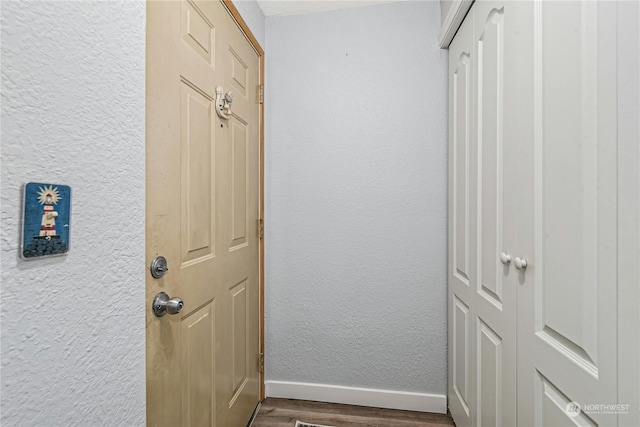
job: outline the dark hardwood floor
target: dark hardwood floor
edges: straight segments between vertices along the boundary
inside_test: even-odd
[[[448,415],[408,411],[404,411],[337,404],[297,400],[268,398],[263,403],[251,427],[294,427],[297,420],[309,423],[340,427],[430,427],[456,426]]]

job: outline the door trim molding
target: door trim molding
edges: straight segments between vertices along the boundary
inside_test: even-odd
[[[450,8],[442,24],[438,41],[441,48],[446,49],[448,48],[474,1],[475,0],[453,0]]]
[[[266,387],[267,397],[284,398],[325,402],[392,409],[439,413],[447,413],[447,397],[443,394],[432,394],[403,391],[395,391],[350,387],[333,385],[279,381],[266,381]]]
[[[265,52],[236,7],[231,0],[221,0],[243,33],[247,38],[259,57],[259,84],[264,86],[265,60]],[[264,103],[259,104],[259,139],[260,143],[259,152],[260,181],[259,186],[259,219],[264,220]],[[260,326],[260,344],[259,342],[260,353],[264,354],[264,240],[264,236],[259,242],[259,272]],[[260,372],[260,400],[264,400],[265,396],[265,383],[264,372]]]

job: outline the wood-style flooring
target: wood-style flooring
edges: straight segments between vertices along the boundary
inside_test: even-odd
[[[357,406],[297,400],[268,398],[263,403],[251,427],[294,427],[297,419],[303,422],[339,427],[432,427],[455,426],[449,415],[395,410]]]

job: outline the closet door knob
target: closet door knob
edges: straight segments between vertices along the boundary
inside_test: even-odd
[[[521,257],[516,257],[515,260],[515,266],[517,270],[523,270],[527,268],[527,263],[526,259],[520,258]]]
[[[505,265],[506,265],[510,264],[511,260],[511,256],[503,252],[500,255],[500,261]]]

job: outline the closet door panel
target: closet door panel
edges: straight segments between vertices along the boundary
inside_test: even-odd
[[[470,190],[469,173],[471,108],[471,68],[470,53],[462,51],[452,75],[453,103],[453,190],[455,198],[453,202],[453,215],[454,219],[453,232],[454,275],[460,283],[469,286],[470,271],[469,236],[470,231],[469,198]]]
[[[478,319],[476,332],[478,353],[477,358],[477,388],[478,392],[477,421],[476,425],[492,426],[503,425],[502,418],[502,412],[506,403],[502,385],[504,378],[503,349],[504,347],[502,338],[489,326],[479,319]]]
[[[472,284],[475,280],[472,269],[472,249],[475,206],[473,202],[475,191],[473,187],[471,159],[474,155],[474,148],[472,143],[473,121],[472,31],[473,21],[464,22],[450,48],[449,59],[449,225],[448,281],[449,285],[449,387],[448,392],[449,408],[458,426],[472,426],[473,379],[472,374],[473,363],[472,332],[473,319],[472,302]]]
[[[502,308],[503,300],[502,265],[499,261],[500,250],[503,246],[502,237],[502,220],[504,215],[503,170],[503,114],[504,22],[504,8],[491,8],[488,16],[478,15],[480,32],[476,41],[477,51],[477,120],[478,174],[477,178],[478,190],[477,198],[479,211],[477,216],[480,224],[478,228],[478,292],[480,296],[495,306],[498,310]]]
[[[596,33],[585,28],[597,17],[597,3],[591,2],[583,5],[571,3],[559,6],[542,4],[539,18],[542,23],[541,75],[538,88],[540,128],[536,148],[538,152],[536,183],[539,199],[534,213],[536,233],[540,233],[537,284],[541,292],[536,301],[539,308],[540,337],[571,350],[575,359],[593,371],[597,370],[597,334],[592,333],[597,329],[598,319],[591,313],[597,313],[598,261],[598,167],[597,58]],[[567,30],[579,30],[580,37],[567,34]],[[562,41],[555,42],[559,35]]]
[[[521,146],[522,181],[518,256],[528,262],[520,274],[521,285],[518,309],[519,369],[518,374],[520,425],[550,425],[565,416],[565,423],[581,420],[587,425],[616,425],[616,415],[585,410],[574,414],[565,407],[574,401],[580,405],[617,403],[616,356],[617,222],[616,51],[616,4],[588,1],[576,2],[535,2],[532,6],[532,65],[530,75],[525,77],[532,84],[530,111],[524,113],[531,121],[533,140]]]
[[[505,150],[505,102],[512,102],[505,95],[505,74],[510,72],[507,62],[512,56],[506,57],[505,34],[509,31],[510,3],[495,1],[479,1],[474,4],[475,90],[475,131],[477,150],[476,164],[477,199],[476,270],[478,279],[475,284],[474,310],[476,315],[474,329],[476,349],[476,425],[508,426],[515,424],[515,323],[517,286],[514,273],[508,262],[501,262],[501,254],[509,255],[516,244],[516,206],[514,202],[516,178],[513,174],[511,154]]]

